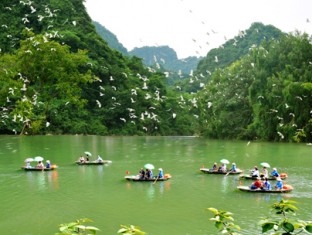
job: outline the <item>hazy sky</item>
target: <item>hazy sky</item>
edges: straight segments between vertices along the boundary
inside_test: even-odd
[[[158,46],[167,45],[175,50],[179,58],[184,58],[190,56],[205,56],[210,49],[217,47],[225,42],[225,39],[230,39],[237,35],[240,30],[246,30],[254,22],[261,22],[265,24],[271,24],[285,32],[292,32],[296,30],[307,32],[312,35],[312,0],[198,0],[86,0],[85,4],[90,17],[104,26],[117,36],[118,40],[130,51],[135,47],[150,46]]]

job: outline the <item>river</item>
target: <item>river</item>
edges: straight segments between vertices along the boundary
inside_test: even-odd
[[[45,235],[57,233],[59,224],[71,222],[81,218],[88,218],[94,221],[91,225],[95,226],[102,230],[97,234],[116,234],[121,225],[136,225],[150,235],[196,235],[217,234],[217,230],[209,219],[213,214],[206,209],[212,207],[233,212],[235,221],[241,228],[241,234],[261,234],[261,230],[257,223],[261,217],[271,216],[269,206],[283,198],[297,201],[298,212],[296,217],[305,220],[311,220],[312,176],[311,172],[312,158],[312,146],[304,144],[295,144],[213,140],[193,137],[113,137],[91,136],[0,136],[0,180],[1,184],[0,205],[0,226],[2,233],[14,235]],[[284,195],[266,194],[253,194],[237,191],[236,187],[241,184],[246,185],[252,183],[232,175],[227,176],[202,174],[199,170],[202,166],[211,167],[214,162],[218,162],[224,158],[236,163],[237,167],[246,171],[263,162],[267,162],[273,167],[277,167],[279,171],[287,173],[289,177],[285,182],[294,186],[294,191]],[[166,173],[170,173],[172,178],[165,182],[147,183],[129,182],[124,179],[125,173],[136,174],[145,163],[151,163],[156,167],[154,174],[160,166]],[[28,172],[21,170],[25,158],[41,156],[59,166],[55,171],[45,172]],[[73,163],[86,151],[92,152],[94,159],[99,154],[102,158],[111,160],[112,164],[101,166],[79,166]]]

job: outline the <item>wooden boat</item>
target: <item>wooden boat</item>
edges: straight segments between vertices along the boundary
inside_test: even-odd
[[[279,190],[274,190],[276,189],[271,190],[255,189],[250,189],[250,187],[248,186],[238,186],[237,188],[241,191],[249,192],[254,193],[287,193],[292,191],[293,189],[294,188],[290,185],[285,185],[284,184],[283,189]]]
[[[245,179],[256,180],[257,177],[253,177],[247,174],[243,174],[239,176],[240,178]],[[287,178],[288,177],[287,174],[283,173],[284,174],[280,174],[280,178],[283,180]],[[278,178],[274,177],[269,177],[268,180],[275,180]],[[261,180],[265,180],[265,178],[260,176]]]
[[[76,164],[81,165],[102,165],[112,163],[112,161],[108,160],[98,161],[94,160],[96,161],[85,161],[83,162],[79,161],[75,161]]]
[[[242,170],[238,169],[234,172],[233,172],[230,170],[229,170],[225,172],[213,171],[212,169],[206,168],[200,168],[200,171],[204,172],[202,173],[211,174],[220,174],[224,175],[229,174],[233,175],[236,174],[241,174],[242,172]]]
[[[150,179],[140,179],[139,175],[135,175],[125,176],[125,179],[129,181],[142,182],[151,182],[166,181],[170,179],[171,177],[171,175],[169,174],[165,174],[164,178],[158,178],[156,181],[156,177],[154,177]]]
[[[31,168],[23,166],[24,167],[20,167],[24,170],[27,171],[51,171],[57,168],[56,166],[53,167],[52,165],[51,168],[47,168],[45,166],[42,170],[42,168],[31,167]]]

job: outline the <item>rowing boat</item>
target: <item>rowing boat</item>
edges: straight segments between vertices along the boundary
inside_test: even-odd
[[[109,164],[113,162],[109,160],[98,161],[96,160],[94,161],[85,161],[83,162],[79,161],[75,161],[76,164],[81,165],[100,165]]]
[[[293,189],[294,188],[290,185],[284,185],[283,189],[277,190],[273,189],[275,190],[266,190],[258,188],[259,189],[252,189],[248,186],[238,186],[237,189],[239,189],[241,191],[255,193],[287,193],[292,191]]]
[[[149,182],[153,181],[151,182],[166,181],[168,180],[172,177],[168,174],[166,174],[164,178],[160,178],[152,177],[154,178],[144,179],[146,178],[142,179],[138,176],[140,175],[135,175],[125,176],[125,179],[129,181],[142,182]]]
[[[24,166],[20,168],[24,169],[22,170],[29,171],[51,171],[55,169],[56,168],[58,167],[45,168],[47,167],[42,168],[30,167],[26,167]]]
[[[204,172],[202,173],[211,174],[224,174],[222,175],[230,174],[234,175],[235,174],[241,174],[242,172],[242,170],[238,169],[237,168],[235,172],[234,172],[230,170],[229,170],[225,172],[219,171],[215,171],[211,169],[207,168],[200,168],[200,171]]]
[[[253,177],[247,174],[243,174],[239,176],[241,179],[249,179],[254,180],[258,177]],[[283,180],[287,178],[288,177],[287,174],[280,174],[280,178]],[[278,178],[274,177],[270,177],[272,176],[268,177],[268,180],[275,180]],[[260,176],[261,180],[265,180],[266,179],[262,176]]]

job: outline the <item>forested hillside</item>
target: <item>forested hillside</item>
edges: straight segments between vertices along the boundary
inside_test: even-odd
[[[281,36],[273,40],[268,39],[247,49],[247,52],[231,57],[233,61],[213,69],[203,62],[197,71],[191,72],[184,78],[187,82],[172,89],[166,83],[166,70],[162,68],[145,67],[138,57],[128,57],[114,49],[97,33],[91,19],[87,14],[82,0],[23,0],[2,0],[0,4],[1,11],[0,23],[1,27],[0,36],[0,134],[88,134],[111,135],[199,135],[220,138],[256,140],[312,142],[312,87],[311,78],[312,48],[310,35],[298,34]],[[212,58],[222,61],[222,52],[218,51]],[[189,90],[186,86],[190,84],[194,86],[198,82],[195,90]]]

